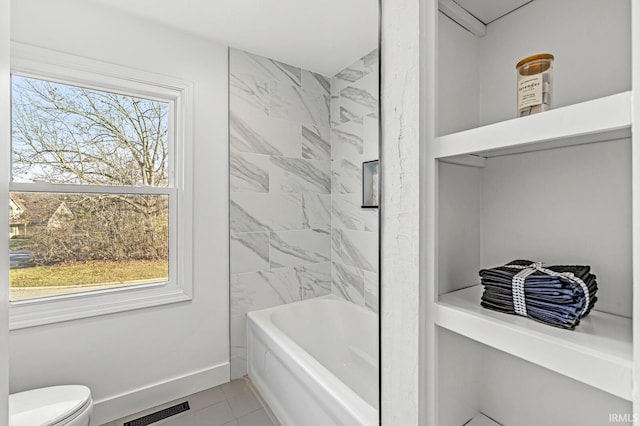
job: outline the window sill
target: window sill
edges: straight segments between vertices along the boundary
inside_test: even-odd
[[[86,293],[29,300],[11,303],[9,314],[9,329],[13,330],[90,317],[187,301],[192,299],[191,295],[181,288],[168,284],[153,284],[144,287],[126,288],[119,288],[111,290],[104,290]]]

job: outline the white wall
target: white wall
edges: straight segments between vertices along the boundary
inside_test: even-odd
[[[10,136],[9,121],[9,53],[10,17],[9,2],[0,2],[0,158],[9,158],[9,146],[6,142]],[[8,373],[8,319],[7,315],[8,299],[8,262],[9,256],[7,244],[0,244],[0,271],[6,271],[0,274],[0,414],[0,426],[7,425],[7,399],[9,378]],[[0,160],[0,194],[7,194],[8,190],[7,171],[8,162]],[[0,241],[8,241],[8,215],[0,215]],[[8,208],[8,197],[0,197],[0,211],[6,212]]]
[[[539,52],[550,52],[555,56],[554,67],[553,107],[556,108],[625,91],[631,89],[631,72],[630,1],[568,0],[563,1],[547,0],[537,0],[488,25],[486,36],[481,39],[479,44],[480,74],[480,123],[485,124],[513,118],[515,114],[515,65],[520,59]],[[544,22],[544,30],[520,31],[533,22]],[[568,21],[581,23],[567,28]],[[516,43],[510,34],[518,34]]]
[[[225,47],[78,0],[21,0],[13,2],[11,39],[17,41],[188,80],[194,82],[194,262],[193,300],[189,302],[13,331],[10,335],[11,392],[60,383],[82,383],[91,387],[96,403],[96,425],[160,403],[228,381],[229,375],[228,217],[227,70],[227,51]],[[0,310],[0,329],[6,329]],[[7,226],[0,226],[2,240]],[[3,276],[0,287],[4,289],[7,285]],[[0,333],[0,348],[6,348]],[[4,175],[0,187],[6,191]],[[0,381],[3,376],[0,362]],[[7,99],[1,92],[0,99]]]
[[[462,27],[439,11],[438,16],[438,36],[437,67],[439,78],[437,88],[437,135],[443,135],[478,126],[480,117],[479,104],[479,51],[480,39]]]

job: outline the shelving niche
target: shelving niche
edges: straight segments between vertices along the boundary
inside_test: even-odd
[[[427,82],[435,85],[424,92],[438,94],[429,104],[427,122],[437,124],[426,139],[426,236],[433,239],[426,252],[426,293],[427,375],[435,378],[435,384],[427,392],[427,425],[464,425],[473,418],[509,426],[552,424],[607,425],[611,413],[634,413],[634,385],[637,369],[634,363],[634,287],[638,281],[631,253],[640,251],[640,244],[632,229],[640,227],[640,218],[631,213],[639,190],[631,184],[639,166],[632,136],[634,119],[632,73],[630,0],[611,2],[591,0],[543,0],[512,2],[518,8],[485,25],[485,35],[474,35],[438,10],[438,2],[432,0],[425,24],[436,40],[426,64]],[[589,264],[598,278],[599,290],[595,310],[573,331],[561,330],[521,317],[487,310],[480,306],[479,269],[505,264],[513,259],[527,259],[553,264]],[[524,57],[541,52],[554,53],[554,109],[524,118],[515,118],[515,63]],[[579,405],[582,412],[571,420],[566,411]],[[567,405],[567,395],[577,402]],[[545,418],[539,413],[555,413]]]
[[[437,376],[438,387],[441,393],[453,396],[439,401],[437,425],[463,425],[471,418],[477,418],[484,415],[499,425],[532,426],[579,425],[609,425],[609,413],[628,413],[628,402],[595,388],[587,386],[542,367],[439,327],[437,335],[440,370]]]

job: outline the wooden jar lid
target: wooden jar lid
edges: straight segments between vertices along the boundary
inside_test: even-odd
[[[547,53],[541,53],[543,54],[538,54],[527,57],[523,59],[517,63],[516,68],[518,68],[524,64],[531,61],[546,59],[551,59],[552,61],[555,57],[551,54]]]

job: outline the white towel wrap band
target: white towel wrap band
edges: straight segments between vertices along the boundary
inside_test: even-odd
[[[585,297],[585,306],[580,316],[584,315],[589,306],[590,302],[589,290],[584,281],[577,277],[572,272],[557,272],[543,267],[543,262],[535,262],[529,265],[505,265],[505,267],[517,269],[522,269],[512,279],[512,293],[514,309],[517,314],[523,316],[527,316],[526,303],[524,288],[526,277],[538,271],[554,277],[563,277],[571,281],[580,285],[583,290]]]

